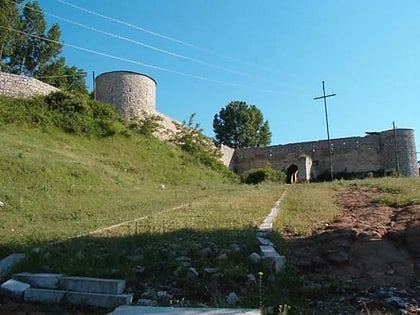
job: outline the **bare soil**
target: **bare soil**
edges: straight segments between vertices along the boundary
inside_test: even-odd
[[[338,194],[337,204],[343,210],[332,224],[328,224],[308,237],[301,237],[288,233],[287,238],[290,258],[302,277],[305,291],[312,297],[306,301],[306,308],[310,314],[420,314],[420,206],[416,205],[399,208],[394,208],[373,203],[380,193],[375,189],[365,188],[344,189]]]

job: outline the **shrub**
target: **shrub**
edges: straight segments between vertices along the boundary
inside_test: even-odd
[[[286,174],[280,171],[274,170],[268,162],[263,168],[252,169],[247,171],[241,175],[241,182],[248,184],[258,184],[267,181],[283,183],[286,181]]]

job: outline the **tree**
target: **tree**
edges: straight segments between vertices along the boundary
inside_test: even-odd
[[[17,7],[17,3],[10,2],[9,0],[0,0],[0,26],[3,26],[0,30],[0,71],[10,71],[9,67],[5,63],[9,58],[12,48],[12,44],[16,38],[16,34],[11,30],[19,28],[19,11]],[[15,2],[22,2],[19,0]]]
[[[261,112],[255,105],[249,105],[242,101],[234,101],[229,103],[226,107],[221,109],[218,114],[215,115],[213,121],[213,127],[217,144],[223,144],[235,148],[251,147],[264,146],[270,144],[271,140],[271,132],[267,121],[265,121]]]
[[[16,1],[0,0],[0,26],[5,25],[9,26],[0,28],[0,38],[1,70],[17,74],[22,74],[38,78],[42,81],[67,91],[87,93],[85,79],[85,73],[81,70],[73,66],[66,66],[64,57],[60,56],[62,49],[62,45],[60,40],[61,32],[60,28],[58,24],[54,24],[48,29],[47,24],[42,10],[37,2],[26,2],[22,10],[19,5],[22,0]]]
[[[23,74],[30,76],[34,76],[39,69],[56,60],[61,52],[62,46],[59,41],[61,33],[60,28],[58,24],[54,24],[51,28],[47,30],[47,24],[43,13],[37,2],[29,2],[25,4],[20,17],[19,29],[20,33],[13,34],[18,39],[13,42],[13,50],[10,55],[9,65],[12,73]]]

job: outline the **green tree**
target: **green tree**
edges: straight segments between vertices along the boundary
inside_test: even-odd
[[[11,2],[8,0],[0,0],[0,64],[0,71],[8,71],[10,70],[9,66],[5,63],[9,58],[10,54],[12,50],[13,43],[16,38],[16,34],[13,30],[19,28],[19,11],[16,3]],[[19,0],[15,2],[22,2]]]
[[[0,0],[0,46],[2,71],[31,76],[38,78],[42,81],[66,91],[87,93],[85,78],[85,74],[82,70],[72,66],[67,66],[64,57],[60,56],[62,49],[62,45],[60,41],[61,31],[58,24],[54,24],[48,29],[47,24],[42,10],[37,2],[26,2],[23,8],[20,8],[19,1]]]
[[[47,24],[43,13],[37,1],[33,2],[27,2],[24,7],[20,16],[19,31],[22,33],[15,33],[16,39],[13,43],[13,50],[9,57],[9,65],[12,73],[23,74],[30,76],[36,75],[37,71],[48,64],[56,60],[61,52],[62,46],[60,42],[60,37],[61,33],[59,25],[55,24],[47,30]]]
[[[66,58],[62,57],[57,60],[49,63],[42,67],[36,74],[36,78],[44,82],[59,88],[66,91],[87,94],[86,81],[85,83],[86,72],[74,66],[67,66],[65,63],[65,59]]]
[[[270,144],[271,140],[271,132],[267,121],[264,121],[262,113],[255,105],[249,105],[242,101],[234,101],[229,103],[226,107],[221,109],[218,114],[215,115],[213,121],[213,127],[217,144],[223,144],[235,148],[251,147],[264,146]]]

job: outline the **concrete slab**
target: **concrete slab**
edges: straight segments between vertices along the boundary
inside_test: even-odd
[[[89,278],[91,277],[62,277],[59,283],[59,287],[64,290],[82,292],[94,293],[117,294],[121,294],[125,289],[125,280],[117,279]]]
[[[22,272],[24,273],[13,274],[12,279],[24,282],[30,284],[34,288],[57,289],[59,284],[59,280],[64,276],[63,274],[51,273],[38,273]]]
[[[260,248],[262,255],[262,257],[266,264],[276,272],[280,272],[283,268],[285,265],[286,261],[286,257],[284,256],[279,255],[277,251],[273,248],[275,247],[265,245],[261,245]]]
[[[58,304],[63,303],[71,305],[81,305],[97,307],[110,308],[125,304],[130,304],[133,298],[133,294],[120,294],[116,295],[110,294],[90,293],[84,292],[76,292],[61,290],[28,288],[24,293],[24,302],[33,302],[49,304]]]
[[[11,254],[0,261],[0,278],[7,276],[12,268],[26,257],[26,255],[22,253],[13,253],[15,254]]]
[[[116,307],[120,305],[130,304],[133,298],[133,294],[119,294],[115,295],[111,294],[89,293],[83,292],[73,292],[67,291],[65,295],[65,302],[74,305],[82,305],[96,307],[107,308],[111,308]]]
[[[30,288],[24,291],[24,301],[27,302],[32,302],[50,304],[57,304],[61,303],[64,299],[64,298],[66,291],[47,289],[42,289]]]
[[[19,298],[23,298],[24,291],[29,288],[30,288],[30,285],[26,283],[20,281],[12,280],[14,279],[9,279],[0,286],[1,291],[5,292],[9,295]]]
[[[273,247],[274,245],[270,240],[264,237],[261,237],[257,236],[257,239],[261,245],[271,246]]]
[[[156,307],[134,306],[127,306],[121,306],[117,308],[111,313],[108,315],[136,315],[143,314],[166,315],[230,315],[262,315],[261,311],[257,309],[240,309],[218,308],[220,309],[212,308],[193,308],[171,307]]]

